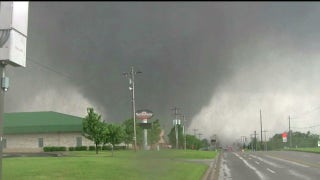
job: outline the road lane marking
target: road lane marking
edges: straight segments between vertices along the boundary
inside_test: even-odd
[[[265,155],[270,157],[272,157],[270,156],[277,158],[289,161],[294,163],[299,166],[306,167],[320,168],[319,164],[315,163],[312,163],[308,162],[295,159],[287,158],[282,157],[277,155],[271,154],[273,155]]]
[[[250,164],[243,158],[236,153],[233,152],[233,154],[239,158],[239,159],[243,161],[245,165],[251,169],[257,174],[259,178],[263,180],[264,179],[266,179],[266,177],[259,171],[253,166]]]
[[[250,154],[250,156],[259,160],[262,162],[263,162],[277,168],[283,168],[283,167],[278,165],[274,163],[269,161],[257,156],[253,155]]]
[[[274,174],[276,173],[276,172],[268,168],[267,169],[268,171]]]
[[[259,165],[260,163],[257,161],[254,162]]]
[[[305,167],[310,167],[310,166],[299,163],[292,161],[280,158],[267,155],[265,155],[271,158],[279,160],[285,162],[293,164],[298,166]]]
[[[311,180],[312,179],[308,177],[300,174],[301,173],[298,173],[290,169],[289,168],[289,173],[301,179],[307,180]]]

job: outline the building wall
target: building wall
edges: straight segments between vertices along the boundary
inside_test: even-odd
[[[89,146],[94,145],[94,143],[84,137],[83,137],[81,133],[46,133],[48,134],[42,133],[44,134],[24,134],[6,135],[4,136],[5,142],[3,151],[6,152],[42,152],[44,146],[57,146],[74,147],[78,145],[77,142],[77,138],[81,138],[81,144],[79,145],[85,146]],[[39,145],[39,138],[42,138],[43,142],[43,144],[42,142],[43,148],[38,146],[42,144],[40,143]]]

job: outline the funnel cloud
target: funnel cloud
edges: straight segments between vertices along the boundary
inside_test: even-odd
[[[10,88],[5,97],[5,112],[52,110],[79,116],[85,116],[87,107],[92,106],[100,113],[105,121],[119,123],[131,117],[131,104],[128,79],[122,76],[122,72],[128,72],[131,66],[143,73],[135,76],[136,109],[151,109],[154,113],[154,119],[160,119],[162,126],[168,131],[172,127],[173,113],[171,109],[177,105],[180,113],[186,116],[188,133],[193,135],[193,129],[198,129],[205,139],[216,133],[222,143],[230,143],[242,136],[250,137],[254,130],[260,132],[259,109],[262,111],[263,129],[268,131],[268,136],[288,130],[288,115],[292,116],[293,130],[319,132],[318,109],[320,105],[318,96],[320,91],[319,80],[320,65],[318,49],[320,45],[319,26],[320,4],[316,2],[29,2],[29,20],[27,48],[27,68],[19,68],[7,67],[7,74],[10,78]]]

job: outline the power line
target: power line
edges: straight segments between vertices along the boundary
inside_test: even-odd
[[[69,75],[70,74],[63,73],[54,69],[49,66],[39,62],[39,61],[36,60],[32,58],[28,57],[27,58],[28,61],[33,63],[34,64],[35,64],[40,67],[56,74],[60,76],[65,78],[66,79],[72,81],[70,82],[75,82],[79,85],[83,85],[83,86],[88,87],[88,83],[84,84],[82,80],[79,80]],[[97,89],[94,86],[90,86],[91,89]]]
[[[58,71],[48,66],[38,62],[38,61],[35,60],[29,57],[27,57],[27,60],[43,68],[55,73],[68,79],[74,81],[74,80],[71,76],[67,75],[64,73]]]

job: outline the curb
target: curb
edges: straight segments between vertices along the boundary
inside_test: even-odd
[[[214,160],[210,164],[207,170],[202,178],[202,180],[217,180],[219,176],[219,172],[220,166],[221,154],[223,153],[219,153],[218,156],[219,157],[214,158]]]

